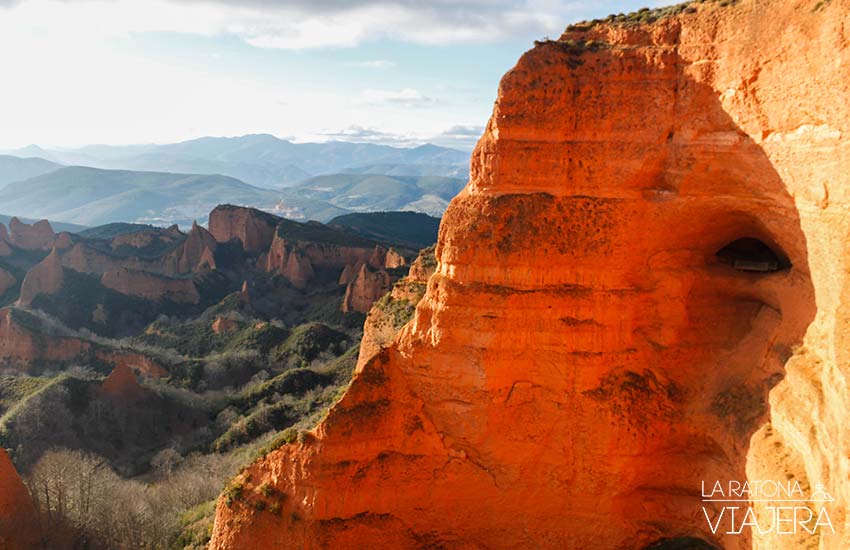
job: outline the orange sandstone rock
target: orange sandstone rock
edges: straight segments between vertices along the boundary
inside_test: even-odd
[[[422,250],[414,261],[407,276],[395,283],[390,293],[379,300],[371,307],[365,320],[358,358],[358,370],[384,348],[391,344],[401,328],[409,320],[413,310],[423,297],[426,289],[427,281],[434,272],[436,265],[434,254],[434,247]]]
[[[297,250],[288,254],[286,262],[281,271],[281,275],[289,281],[296,288],[305,288],[314,275],[314,270],[309,258]]]
[[[406,261],[403,255],[391,247],[390,249],[388,249],[383,267],[389,269],[401,267],[406,265]]]
[[[320,272],[331,273],[340,285],[347,284],[349,276],[356,273],[360,266],[371,261],[375,256],[379,247],[365,246],[350,246],[327,242],[306,239],[300,240],[296,237],[287,236],[285,224],[280,224],[262,264],[267,271],[277,271],[298,288],[303,288]],[[385,250],[380,256],[379,266],[383,266]]]
[[[135,352],[119,350],[112,351],[106,350],[98,350],[95,354],[97,358],[114,366],[113,368],[129,369],[136,373],[157,378],[168,375],[168,371],[164,367],[154,360],[146,356]]]
[[[10,234],[9,239],[11,243],[20,248],[31,250],[48,250],[52,248],[54,240],[56,236],[50,224],[47,220],[41,220],[31,225],[21,222],[16,216],[10,220],[9,227]]]
[[[255,209],[225,205],[216,207],[209,215],[209,231],[218,242],[227,242],[231,240],[239,240],[247,252],[254,253],[264,252],[270,245],[274,236],[277,223],[277,217]]]
[[[39,548],[40,542],[37,514],[29,492],[20,478],[6,451],[0,447],[0,548],[7,550],[31,550]]]
[[[62,232],[57,235],[53,243],[53,247],[60,250],[64,250],[70,248],[74,243],[74,237],[70,233],[66,232]]]
[[[342,312],[349,312],[355,311],[365,313],[373,306],[371,305],[389,291],[391,282],[389,274],[383,270],[372,270],[369,266],[364,264],[356,276],[347,286],[342,306]]]
[[[236,330],[238,328],[238,324],[235,320],[227,318],[221,316],[217,316],[211,324],[211,328],[214,333],[219,334]]]
[[[0,309],[0,364],[23,371],[27,371],[30,365],[38,360],[61,361],[69,361],[86,357],[91,347],[89,343],[78,339],[53,335],[48,336],[36,327],[30,327],[26,314],[9,308]]]
[[[372,255],[369,259],[368,264],[375,269],[381,269],[385,267],[386,260],[387,256],[387,249],[382,246],[376,246],[373,251]]]
[[[252,300],[251,299],[251,295],[249,285],[246,279],[243,283],[239,293],[237,297],[237,303],[241,305],[250,305]]]
[[[102,393],[112,398],[122,399],[132,401],[140,399],[144,394],[144,389],[140,386],[132,369],[127,364],[118,364],[112,371],[103,382],[100,388]]]
[[[390,346],[360,366],[348,390],[313,433],[262,458],[240,475],[242,498],[218,503],[211,550],[308,549],[662,549],[694,538],[724,549],[847,548],[850,465],[846,420],[850,405],[850,251],[850,171],[850,77],[850,3],[807,0],[742,0],[729,6],[708,2],[650,25],[596,25],[535,46],[502,80],[494,112],[472,156],[470,184],[448,207],[440,228],[437,269],[414,316]],[[785,538],[746,530],[741,534],[712,533],[702,513],[717,514],[722,506],[701,503],[701,482],[749,478],[800,481],[807,488],[821,484],[836,499],[828,505],[835,531]]]
[[[211,233],[194,222],[192,228],[184,241],[180,246],[173,254],[176,260],[176,265],[175,272],[180,274],[195,272],[204,269],[213,269],[216,267],[214,254],[217,246],[216,240]]]
[[[20,305],[29,305],[40,294],[49,295],[58,292],[62,287],[64,283],[64,272],[61,260],[58,251],[54,248],[48,256],[38,264],[31,268],[26,274],[22,283],[19,301]]]

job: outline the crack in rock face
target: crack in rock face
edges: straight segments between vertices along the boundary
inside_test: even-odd
[[[211,549],[305,548],[495,549],[727,549],[844,548],[849,538],[842,530],[849,469],[841,419],[846,417],[845,369],[834,351],[850,331],[841,305],[848,292],[847,207],[848,107],[810,85],[815,81],[848,92],[846,27],[850,6],[833,2],[823,10],[797,9],[788,2],[743,0],[729,7],[708,2],[648,25],[598,24],[567,32],[561,40],[537,44],[503,79],[492,118],[472,157],[471,180],[444,215],[437,250],[438,265],[412,321],[403,328],[390,347],[361,364],[349,390],[310,437],[265,456],[240,477],[246,491],[267,482],[282,496],[278,514],[255,512],[254,496],[219,505]],[[790,536],[710,529],[722,505],[703,502],[702,483],[747,479],[798,480],[806,487],[822,484],[833,493],[834,533]],[[821,115],[837,131],[816,140],[763,140],[774,132],[796,128]],[[725,93],[745,81],[747,93]],[[833,182],[824,207],[824,181]]]

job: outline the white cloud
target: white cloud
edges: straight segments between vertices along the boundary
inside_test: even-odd
[[[401,147],[408,147],[420,145],[426,141],[421,138],[414,135],[401,134],[383,131],[375,128],[353,125],[339,130],[322,132],[320,135],[322,140],[353,142],[358,143],[371,143]]]
[[[472,149],[484,132],[485,126],[471,124],[469,125],[455,125],[430,138],[429,142],[439,145],[456,148],[465,149]]]
[[[379,90],[369,89],[365,90],[361,93],[361,97],[364,102],[371,105],[398,105],[408,107],[425,107],[432,106],[438,103],[438,100],[424,95],[417,90],[412,88],[405,88],[400,90]]]
[[[252,45],[265,48],[300,49],[328,47],[352,47],[368,41],[386,39],[432,45],[498,41],[514,35],[535,35],[560,32],[566,23],[565,15],[574,12],[581,3],[554,0],[439,0],[427,2],[396,0],[311,1],[306,0],[60,0],[0,0],[3,19],[23,18],[32,21],[32,15],[41,14],[44,21],[66,21],[66,32],[93,31],[95,35],[166,31],[208,35],[234,34]]]
[[[397,133],[385,131],[376,128],[353,125],[339,130],[322,132],[319,140],[329,140],[388,145],[399,147],[413,147],[429,143],[464,150],[470,150],[474,147],[484,130],[484,126],[476,125],[455,125],[435,133],[422,132],[416,133]]]

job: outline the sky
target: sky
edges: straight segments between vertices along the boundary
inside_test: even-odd
[[[90,144],[166,143],[201,137],[267,133],[296,141],[342,140],[408,146],[429,142],[469,150],[478,139],[491,112],[500,78],[537,39],[559,36],[568,23],[665,4],[663,0],[139,0],[0,0],[0,149],[12,149],[32,144],[63,149]]]

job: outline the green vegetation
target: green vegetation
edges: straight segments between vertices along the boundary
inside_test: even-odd
[[[434,244],[437,239],[440,219],[429,215],[415,212],[371,212],[363,213],[348,214],[334,218],[329,224],[380,242],[392,245],[398,245],[420,249]]]
[[[180,519],[180,531],[176,543],[176,547],[185,550],[205,550],[212,535],[215,510],[217,500],[214,499],[191,508],[182,515]]]
[[[103,286],[97,275],[80,273],[66,268],[64,272],[64,282],[62,292],[57,294],[37,296],[33,302],[32,307],[46,312],[61,320],[64,324],[75,329],[84,328],[105,336],[114,337],[139,330],[161,314],[189,313],[198,308],[188,304],[180,304],[167,301],[159,303],[120,293]],[[99,322],[94,314],[96,309],[103,309],[108,319],[108,323]]]
[[[466,182],[464,179],[433,176],[390,176],[378,174],[340,173],[314,177],[282,191],[285,200],[303,199],[307,198],[323,201],[348,212],[388,212],[411,211],[424,212],[433,216],[441,216],[450,200],[462,189]],[[337,216],[346,213],[341,211]]]
[[[281,218],[277,227],[277,235],[291,242],[302,241],[343,246],[364,247],[372,247],[376,245],[375,241],[355,235],[349,232],[342,231],[318,222],[312,222],[302,223]]]
[[[415,312],[416,304],[404,299],[394,299],[389,293],[376,303],[376,307],[384,313],[391,322],[394,328],[399,328],[412,319]]]
[[[349,343],[347,334],[321,323],[308,323],[294,329],[285,341],[272,350],[272,357],[278,361],[301,365],[308,363],[314,359],[322,352],[331,352],[338,357]]]
[[[633,25],[644,24],[651,24],[665,18],[677,15],[694,13],[698,11],[697,4],[715,3],[725,7],[736,4],[739,0],[690,0],[679,4],[652,9],[645,7],[627,14],[612,14],[603,19],[596,19],[589,21],[584,21],[571,25],[567,28],[567,32],[577,32],[586,31],[598,24]]]
[[[65,269],[63,287],[55,294],[38,296],[30,308],[12,307],[10,315],[41,346],[85,343],[74,358],[59,361],[35,359],[17,364],[12,358],[6,366],[27,369],[28,375],[0,374],[0,446],[7,448],[20,471],[40,495],[37,505],[42,515],[78,546],[97,550],[128,546],[174,550],[203,548],[209,539],[216,496],[224,489],[224,502],[239,502],[259,513],[280,514],[283,495],[270,485],[226,484],[241,467],[285,444],[308,441],[315,427],[344,393],[355,369],[365,315],[342,313],[341,304],[345,289],[338,284],[339,271],[316,267],[316,276],[307,289],[297,289],[278,274],[265,272],[234,243],[224,243],[216,251],[216,267],[191,276],[201,298],[200,304],[175,304],[124,295],[102,286],[99,274]],[[144,230],[155,233],[148,247],[113,250],[109,239],[87,240],[88,244],[117,261],[126,256],[161,257],[183,238],[174,232],[127,224],[96,228],[90,234],[105,235]],[[330,244],[372,246],[378,241],[344,226],[330,228],[314,223],[282,222],[279,230],[289,238]],[[407,299],[384,298],[379,306],[394,329],[404,324],[413,313],[415,297],[425,292],[423,283],[400,282]],[[385,213],[368,222],[382,221],[405,238],[414,238],[421,228],[403,232],[405,219],[423,219],[435,230],[437,220],[414,214]],[[21,275],[45,255],[16,250],[0,264]],[[57,486],[69,495],[68,508],[55,509]],[[71,474],[91,481],[96,493],[73,485]],[[105,383],[116,364],[136,371],[135,380],[124,370]],[[111,508],[104,503],[129,500],[139,506]],[[407,274],[408,266],[387,270],[394,279]],[[432,246],[420,262],[434,264]],[[238,291],[247,280],[249,297]],[[277,227],[279,218],[265,215]]]
[[[42,377],[19,376],[7,375],[0,375],[0,418],[14,405],[24,400],[41,389],[50,382],[50,378]]]
[[[41,217],[68,220],[76,224],[92,226],[120,220],[145,220],[151,212],[165,213],[166,218],[159,217],[157,221],[190,225],[193,219],[203,219],[215,205],[224,202],[260,205],[274,205],[279,198],[276,192],[253,187],[233,178],[224,176],[118,170],[106,170],[84,167],[66,167],[0,188],[0,203],[11,212],[20,212],[32,217]]]
[[[173,238],[159,237],[151,240],[151,242],[141,247],[136,247],[124,244],[112,250],[112,255],[122,258],[132,257],[150,260],[159,258],[176,249],[182,242],[185,238]]]
[[[223,496],[227,505],[231,506],[235,500],[239,500],[242,496],[244,488],[244,485],[242,481],[237,479],[230,482],[225,488],[222,493]]]
[[[82,230],[76,233],[81,237],[88,239],[111,239],[117,236],[137,233],[145,231],[150,231],[160,229],[152,225],[147,224],[125,223],[111,223]]]
[[[289,334],[288,330],[278,325],[236,314],[230,314],[222,318],[225,322],[232,323],[234,328],[217,333],[213,329],[214,318],[210,319],[205,315],[196,320],[181,322],[166,318],[162,318],[151,324],[145,332],[134,339],[140,343],[170,348],[187,357],[201,357],[214,353],[222,353],[252,350],[264,355],[286,338]]]

